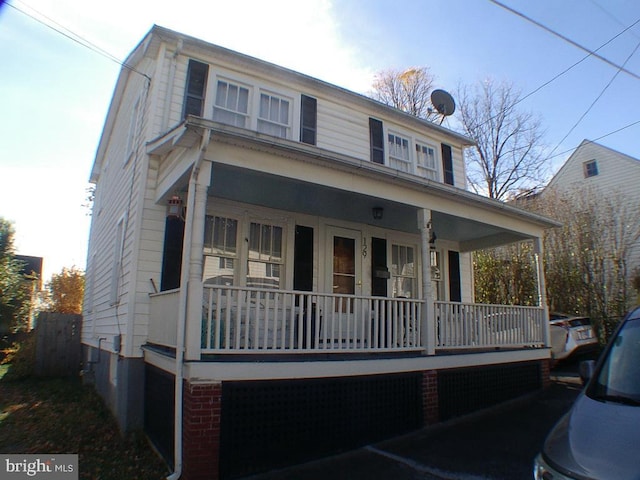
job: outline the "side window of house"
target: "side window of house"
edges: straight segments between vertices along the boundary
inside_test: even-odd
[[[314,98],[303,94],[301,97],[301,110],[300,133],[300,142],[316,146],[317,115],[317,100]]]
[[[392,296],[403,298],[416,298],[416,289],[417,285],[416,278],[416,260],[414,247],[404,245],[392,244],[391,250],[392,256],[391,277],[392,281]]]
[[[235,281],[235,270],[237,259],[237,245],[238,223],[236,219],[217,216],[207,216],[205,226],[204,253],[203,280],[205,284],[214,285],[234,285]]]
[[[124,162],[125,166],[134,155],[135,155],[139,139],[142,123],[142,112],[143,108],[142,103],[142,99],[138,98],[136,102],[131,116],[127,141],[127,148]]]
[[[239,127],[246,128],[249,111],[249,88],[223,80],[217,80],[216,96],[213,115],[213,120],[235,126]]]
[[[410,145],[409,139],[408,139],[396,134],[388,133],[389,166],[404,172],[411,172],[411,161],[409,143]]]
[[[371,155],[371,161],[380,164],[384,164],[384,143],[383,126],[382,121],[373,118],[369,118],[370,143]]]
[[[433,180],[438,180],[438,172],[436,160],[436,153],[433,147],[420,142],[416,142],[416,174],[422,177]]]
[[[119,219],[117,224],[114,239],[112,268],[111,275],[110,298],[110,305],[112,306],[117,304],[119,300],[119,294],[120,280],[122,273],[122,262],[124,241],[125,223],[125,215]]]
[[[442,161],[443,167],[444,183],[451,185],[454,185],[453,160],[452,157],[452,150],[451,146],[445,144],[441,144]]]
[[[189,60],[183,112],[183,119],[188,115],[202,116],[204,102],[206,83],[209,65],[194,60]]]
[[[596,161],[595,159],[584,163],[583,165],[584,175],[585,178],[593,177],[598,175],[598,166]]]
[[[290,101],[284,98],[264,92],[260,94],[260,102],[258,120],[258,130],[259,132],[283,138],[289,138],[290,122]]]
[[[283,228],[279,226],[260,223],[255,222],[251,222],[249,236],[249,250],[247,274],[247,286],[261,288],[279,288],[281,284],[282,274],[284,272],[283,255]]]

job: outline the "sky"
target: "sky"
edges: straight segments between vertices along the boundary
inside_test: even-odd
[[[335,0],[180,0],[113,0],[105,3],[92,0],[9,0],[4,4],[0,1],[0,216],[14,223],[16,253],[44,257],[44,281],[64,267],[85,268],[90,219],[86,201],[89,175],[121,62],[154,24],[160,25],[277,64],[363,94],[370,92],[376,71],[427,66],[435,78],[435,86],[453,93],[461,85],[473,85],[488,78],[511,83],[523,96],[530,95],[517,107],[539,117],[545,133],[543,140],[554,173],[584,138],[640,159],[640,52],[640,3],[636,0]],[[455,115],[443,124],[455,129]]]

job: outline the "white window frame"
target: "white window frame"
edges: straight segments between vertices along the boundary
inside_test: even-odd
[[[215,84],[215,90],[212,120],[242,128],[248,128],[251,117],[251,100],[252,91],[251,87],[241,82],[222,77],[217,77]],[[239,103],[241,96],[237,96],[235,108],[228,104],[229,96],[229,86],[237,87],[239,93],[242,90],[246,91],[246,112],[239,109]],[[218,96],[220,92],[220,84],[226,84],[225,91],[225,96],[224,103]],[[231,118],[234,118],[234,122],[225,121],[218,116],[218,112]],[[242,122],[238,121],[242,118]]]
[[[278,284],[273,287],[277,289],[282,288],[285,280],[286,264],[286,227],[282,224],[266,218],[252,218],[247,221],[246,226],[249,240],[246,253],[246,272],[245,281],[247,281],[251,272],[250,263],[260,263],[265,264],[265,278],[274,278],[272,274],[268,276],[269,271],[273,269],[273,265],[277,265],[279,271]],[[263,253],[260,245],[257,256],[252,256],[251,244],[252,240],[251,235],[251,224],[257,225],[261,230],[264,225],[272,228],[278,228],[281,230],[280,241],[280,256],[272,256],[271,254]],[[260,237],[260,242],[262,241],[262,237]]]
[[[292,114],[293,100],[285,96],[264,90],[261,90],[258,100],[257,131],[263,133],[281,138],[291,138],[292,124]],[[282,121],[282,104],[286,102],[286,121]],[[278,111],[277,115],[279,118],[274,118],[274,113],[271,109],[274,105],[274,101],[278,106]],[[263,111],[263,98],[267,99],[269,111],[265,112]],[[279,130],[278,134],[275,130]]]
[[[433,180],[439,180],[438,156],[436,147],[432,144],[426,141],[416,140],[415,144],[416,156],[416,174],[421,177]],[[433,163],[432,166],[427,165],[426,163],[422,161],[426,156],[424,150],[426,149],[430,150],[434,153],[431,158]]]
[[[412,143],[410,138],[392,131],[387,131],[387,146],[389,162],[389,166],[398,170],[409,173],[413,173],[412,162],[412,156],[411,147]],[[402,154],[406,152],[406,156]]]
[[[138,97],[136,101],[131,115],[127,141],[127,146],[124,161],[124,165],[127,165],[131,158],[136,154],[137,146],[139,142],[139,137],[141,132],[142,118],[142,112],[143,108],[142,103],[142,98]]]
[[[124,254],[124,244],[126,232],[126,220],[127,216],[126,213],[121,216],[116,225],[113,250],[113,258],[111,275],[110,296],[110,306],[116,306],[119,302],[119,294],[120,280],[123,273],[122,270],[123,266],[122,262]]]
[[[389,257],[391,266],[390,278],[391,284],[391,295],[397,298],[398,296],[396,291],[396,282],[405,280],[403,279],[411,280],[412,286],[411,298],[420,298],[420,293],[419,288],[420,288],[418,275],[420,268],[418,256],[419,252],[417,246],[413,244],[392,240],[390,240],[390,253]],[[395,272],[394,269],[393,256],[394,248],[412,249],[413,257],[413,271],[410,275],[404,272]]]
[[[212,244],[215,237],[215,225],[211,225],[211,244],[204,246],[203,251],[204,258],[203,261],[203,282],[209,278],[204,278],[207,273],[206,265],[208,258],[217,259],[217,268],[221,270],[232,270],[232,285],[237,285],[239,260],[241,257],[240,253],[241,246],[239,240],[242,227],[242,221],[235,216],[226,214],[221,212],[220,214],[207,215],[205,221],[212,221],[216,218],[235,221],[236,227],[233,249],[227,249],[227,235],[225,231],[224,236],[224,243],[222,248],[217,248]],[[233,264],[231,268],[227,266],[229,263]],[[224,266],[219,266],[222,261]]]

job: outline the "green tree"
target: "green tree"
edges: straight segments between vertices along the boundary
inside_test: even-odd
[[[57,274],[53,274],[51,280],[47,283],[48,295],[49,311],[60,313],[80,314],[82,311],[82,307],[84,291],[85,277],[83,272],[75,267],[70,268],[63,268],[61,272]]]
[[[24,264],[15,258],[13,239],[14,231],[12,223],[0,216],[0,334],[26,329],[28,325],[28,314],[31,300],[28,285],[22,272]]]

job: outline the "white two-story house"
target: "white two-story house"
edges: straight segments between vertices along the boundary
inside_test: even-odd
[[[466,191],[463,151],[471,139],[323,81],[156,26],[129,55],[117,83],[90,178],[96,187],[89,247],[82,337],[86,352],[85,376],[92,378],[124,429],[143,427],[180,478],[232,478],[325,455],[410,431],[542,388],[548,381],[548,333],[542,266],[538,265],[539,307],[480,305],[473,303],[472,251],[526,240],[541,254],[543,230],[557,225],[548,219]]]

